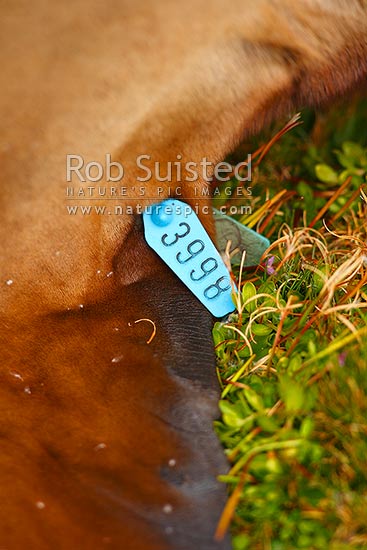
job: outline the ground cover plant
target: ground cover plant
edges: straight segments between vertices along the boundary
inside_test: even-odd
[[[367,549],[367,168],[367,100],[358,98],[351,104],[338,106],[327,114],[303,113],[272,138],[260,136],[256,142],[242,146],[238,156],[254,150],[251,203],[252,211],[238,220],[269,237],[272,244],[256,271],[244,270],[241,265],[232,265],[233,273],[239,289],[234,298],[238,309],[225,321],[216,323],[213,330],[222,395],[220,402],[221,418],[214,425],[228,457],[231,469],[219,477],[228,487],[229,497],[218,526],[217,537],[221,538],[228,529],[232,532],[234,550],[326,550]],[[216,207],[225,204],[229,199],[223,193],[215,198]],[[239,184],[233,180],[233,190]]]

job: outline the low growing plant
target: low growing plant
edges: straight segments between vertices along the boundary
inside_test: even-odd
[[[367,549],[367,344],[367,197],[366,193],[367,149],[358,143],[347,140],[332,152],[333,163],[323,162],[310,138],[302,163],[302,175],[291,190],[292,174],[281,190],[269,186],[254,197],[255,212],[242,221],[270,236],[273,242],[255,273],[245,273],[240,265],[234,268],[238,291],[234,297],[237,309],[226,322],[217,322],[213,331],[219,375],[223,388],[220,406],[222,418],[214,425],[230,461],[230,471],[219,477],[229,487],[229,498],[217,529],[217,537],[221,538],[229,527],[233,533],[233,550],[326,550]],[[276,174],[278,167],[270,162],[267,171]]]

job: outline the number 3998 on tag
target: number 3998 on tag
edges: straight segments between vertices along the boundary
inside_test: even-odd
[[[232,293],[235,289],[231,281],[229,273],[221,257],[199,219],[189,205],[177,200],[168,200],[147,208],[143,215],[145,238],[149,245],[176,274],[193,293],[209,310],[215,317],[222,317],[233,311],[235,307],[232,298]]]

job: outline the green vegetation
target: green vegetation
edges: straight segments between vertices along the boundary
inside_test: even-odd
[[[218,527],[218,539],[230,528],[234,550],[339,550],[367,548],[367,211],[367,101],[355,101],[342,117],[340,106],[326,115],[305,114],[302,127],[293,121],[290,132],[279,132],[268,147],[263,145],[264,137],[260,137],[258,143],[241,147],[240,155],[252,147],[256,150],[253,180],[252,212],[240,220],[270,238],[272,243],[260,266],[250,273],[235,265],[233,269],[239,290],[235,298],[237,310],[227,321],[216,323],[213,334],[217,354],[218,372],[223,388],[220,406],[222,418],[214,425],[230,461],[230,471],[219,478],[229,487],[229,498]],[[216,205],[223,204],[228,198],[218,196]]]

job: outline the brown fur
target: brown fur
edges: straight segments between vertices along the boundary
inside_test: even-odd
[[[129,550],[215,548],[212,535],[225,496],[214,478],[225,467],[210,424],[215,410],[215,381],[210,338],[210,318],[146,246],[138,217],[68,216],[65,211],[65,154],[75,152],[98,162],[108,152],[125,163],[130,203],[136,202],[134,165],[136,155],[147,154],[162,162],[175,159],[179,152],[185,160],[197,162],[205,155],[212,163],[223,159],[245,134],[259,130],[269,120],[297,107],[322,103],[356,86],[367,74],[367,8],[365,0],[158,0],[90,2],[4,1],[1,6],[1,52],[2,82],[0,108],[2,129],[1,154],[1,347],[3,359],[1,369],[0,480],[2,491],[0,543],[3,548],[123,548]],[[157,337],[147,346],[150,325],[132,323],[141,317],[153,319],[157,326]],[[169,519],[162,511],[168,501],[174,509]],[[190,203],[194,185],[186,184],[185,196]],[[210,216],[202,218],[209,231],[213,232]],[[177,458],[177,468],[168,468],[169,458]],[[111,358],[124,355],[119,363],[111,364]],[[35,505],[39,500],[46,504],[42,510]]]

